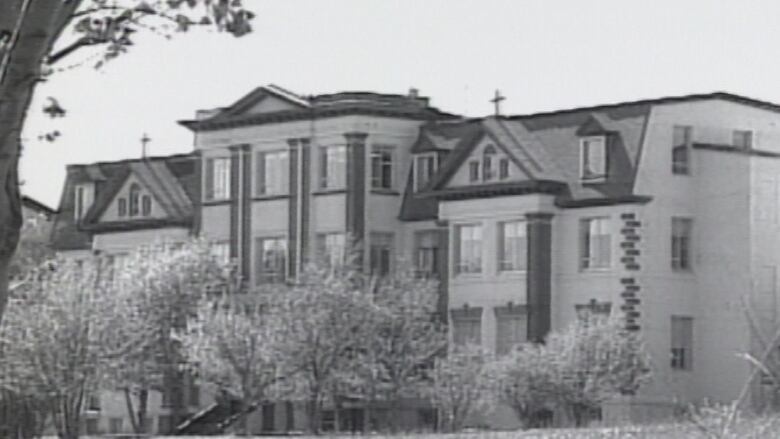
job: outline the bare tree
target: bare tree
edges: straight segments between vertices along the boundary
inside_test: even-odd
[[[87,49],[101,55],[100,63],[125,53],[132,44],[134,32],[156,29],[166,32],[186,31],[193,26],[214,26],[238,37],[249,32],[252,13],[243,8],[240,0],[179,0],[157,1],[135,0],[5,0],[0,3],[0,285],[0,320],[8,299],[10,263],[18,243],[23,222],[19,187],[18,166],[21,149],[20,134],[37,84],[74,54]],[[62,116],[66,111],[53,99],[45,110],[52,117]]]

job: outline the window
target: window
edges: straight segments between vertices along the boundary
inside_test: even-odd
[[[85,421],[85,429],[87,435],[96,435],[100,434],[99,423],[99,418],[87,418]]]
[[[501,158],[499,161],[499,178],[500,180],[504,180],[508,178],[509,176],[509,159],[505,158]]]
[[[133,217],[138,215],[140,211],[140,186],[134,182],[130,187],[129,192],[129,216]]]
[[[586,325],[590,324],[592,322],[602,321],[608,319],[611,313],[612,306],[611,302],[600,302],[595,299],[591,299],[588,303],[580,304],[575,304],[575,311],[578,320]]]
[[[415,233],[415,267],[418,276],[424,278],[438,277],[439,272],[439,251],[440,247],[439,236],[440,231],[434,230],[428,231],[420,231]]]
[[[525,308],[517,305],[512,307],[507,307],[495,308],[496,320],[496,354],[501,355],[508,353],[514,346],[527,341],[527,320]]]
[[[218,242],[211,243],[211,253],[216,259],[220,263],[226,264],[230,262],[230,243],[226,241],[222,241]]]
[[[426,155],[417,157],[415,161],[415,190],[419,191],[427,185],[437,169],[437,155]]]
[[[318,252],[324,263],[328,265],[335,266],[343,264],[345,256],[346,245],[346,241],[345,233],[322,233],[317,235],[317,244]]]
[[[581,178],[584,180],[600,180],[606,178],[607,170],[607,163],[606,140],[604,136],[592,137],[581,139]]]
[[[87,410],[90,411],[100,411],[101,409],[100,400],[99,395],[93,393],[88,396],[87,406]]]
[[[692,229],[692,219],[675,217],[672,220],[671,247],[671,267],[675,270],[691,270],[691,251]]]
[[[693,318],[684,316],[671,316],[671,352],[670,365],[672,369],[683,370],[691,370],[693,361],[692,355],[693,333]]]
[[[526,223],[523,221],[508,221],[499,223],[498,262],[498,267],[499,271],[517,271],[526,269],[527,250],[526,239]]]
[[[85,206],[86,196],[86,189],[83,185],[79,185],[75,187],[74,204],[74,214],[76,220],[80,220],[83,216],[86,210]]]
[[[375,189],[392,189],[393,185],[393,152],[394,148],[389,146],[374,146],[371,155],[371,187]]]
[[[479,180],[479,169],[480,165],[478,161],[470,161],[469,164],[469,181],[471,182],[475,182]]]
[[[119,198],[117,202],[117,213],[118,217],[125,217],[127,214],[127,202],[126,198]]]
[[[257,284],[272,283],[280,283],[285,281],[286,264],[287,254],[287,243],[286,238],[280,237],[275,237],[271,238],[257,238],[256,240]]]
[[[112,434],[118,434],[123,432],[123,419],[121,418],[116,417],[112,417],[110,418],[109,419],[109,433]]]
[[[753,135],[752,131],[744,130],[733,130],[733,146],[737,148],[744,149],[751,149],[753,146]]]
[[[482,308],[468,308],[466,309],[451,310],[453,334],[453,341],[456,346],[473,345],[481,345],[481,318]]]
[[[321,148],[320,161],[320,187],[325,189],[344,188],[346,184],[346,146],[333,146],[331,147],[325,147]]]
[[[381,233],[373,232],[370,236],[370,268],[373,275],[384,276],[390,273],[392,262],[393,233]]]
[[[143,195],[141,199],[142,201],[142,216],[151,216],[152,201],[151,197],[148,195]]]
[[[492,145],[488,145],[483,149],[482,170],[482,177],[483,181],[489,181],[495,178],[495,173],[493,168],[495,155],[496,155],[496,148]]]
[[[205,191],[205,200],[224,200],[230,197],[231,184],[230,167],[230,158],[211,158],[206,160]]]
[[[455,261],[455,273],[481,273],[482,245],[482,229],[480,225],[460,225],[455,227],[456,236]]]
[[[580,221],[581,248],[580,252],[581,260],[580,264],[581,269],[589,269],[608,268],[610,265],[611,247],[611,239],[608,228],[609,223],[608,218],[587,218]]]
[[[289,156],[287,151],[277,151],[275,152],[259,152],[256,156],[256,178],[255,183],[256,191],[256,195],[260,196],[264,195],[287,194],[289,190]]]
[[[261,414],[262,412],[262,426],[261,428],[262,432],[267,433],[275,431],[275,405],[272,401],[262,404]]]
[[[673,131],[672,160],[672,173],[679,175],[688,175],[690,172],[690,147],[692,136],[692,128],[689,126],[674,126]]]

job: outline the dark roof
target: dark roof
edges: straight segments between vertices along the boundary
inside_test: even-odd
[[[443,112],[429,105],[429,99],[425,97],[355,91],[342,92],[305,97],[298,96],[280,87],[271,85],[259,87],[243,97],[230,106],[217,112],[213,116],[198,120],[183,120],[180,124],[194,131],[206,131],[243,126],[346,115],[367,115],[391,117],[419,120],[433,120],[458,118],[459,116]],[[272,95],[292,104],[293,108],[261,113],[246,112],[253,106]]]
[[[199,198],[200,189],[197,179],[197,164],[198,156],[194,154],[179,154],[170,156],[154,157],[79,165],[69,165],[58,211],[53,226],[51,239],[53,248],[57,250],[91,249],[92,234],[96,232],[145,229],[172,226],[187,226],[193,223],[194,205]],[[121,188],[131,173],[137,176],[169,215],[165,219],[159,220],[137,219],[100,223],[99,218]],[[77,223],[74,217],[74,202],[75,186],[81,183],[95,183],[95,195],[94,200],[81,221]]]
[[[36,212],[47,216],[49,217],[57,212],[48,206],[28,196],[22,196],[22,205],[27,208]]]
[[[412,151],[418,153],[445,149],[440,145],[453,145],[430,184],[419,193],[410,195],[411,185],[405,197],[400,218],[404,220],[436,219],[436,199],[449,199],[494,196],[532,191],[556,194],[556,203],[563,207],[590,203],[603,204],[612,199],[625,199],[633,195],[633,187],[646,123],[651,105],[644,101],[639,102],[513,117],[494,117],[456,122],[429,123],[423,126]],[[484,137],[489,137],[534,183],[519,186],[515,183],[479,185],[472,187],[448,187],[449,181]],[[579,139],[582,135],[604,134],[608,136],[608,179],[604,182],[585,184],[580,179],[580,162]]]

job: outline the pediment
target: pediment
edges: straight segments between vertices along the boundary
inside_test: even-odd
[[[99,222],[103,223],[108,222],[159,219],[165,219],[171,216],[150,189],[135,173],[131,172],[128,176],[125,181],[105,208],[100,217]],[[131,202],[137,204],[137,208],[131,206]]]
[[[307,108],[309,104],[306,100],[288,91],[276,86],[267,86],[259,87],[243,97],[227,108],[219,115],[223,117],[256,114],[263,114]]]
[[[530,176],[520,168],[509,154],[493,137],[486,135],[479,140],[459,166],[447,183],[445,187],[450,188],[532,180]],[[501,167],[505,167],[503,173]]]

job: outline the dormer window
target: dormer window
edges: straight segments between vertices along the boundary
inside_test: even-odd
[[[140,195],[140,186],[134,183],[130,186],[129,195],[129,216],[132,217],[139,215]]]
[[[430,181],[437,170],[438,166],[438,156],[434,153],[421,155],[415,158],[415,175],[415,190],[418,191],[425,187]]]
[[[581,139],[580,148],[581,146],[581,179],[585,181],[601,181],[607,178],[607,159],[606,140],[605,136],[594,136]]]
[[[489,181],[495,178],[494,166],[496,153],[496,148],[492,145],[488,145],[483,149],[482,170],[482,177],[483,181]]]
[[[127,200],[124,198],[120,198],[117,202],[117,213],[120,218],[127,216]]]
[[[84,183],[80,184],[77,184],[74,189],[74,217],[77,221],[82,219],[91,205],[94,197],[94,186],[90,183]]]
[[[472,182],[477,182],[479,179],[479,173],[480,165],[479,161],[475,160],[473,160],[469,162],[469,181]]]

